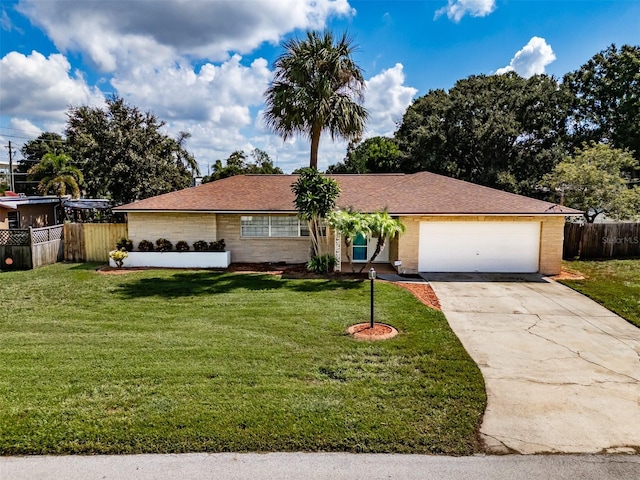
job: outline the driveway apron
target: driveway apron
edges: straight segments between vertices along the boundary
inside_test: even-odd
[[[640,330],[595,302],[563,285],[536,275],[462,274],[424,274],[440,300],[442,309],[452,328],[481,370],[486,384],[488,403],[480,432],[487,451],[493,453],[592,453],[601,452],[640,453]]]

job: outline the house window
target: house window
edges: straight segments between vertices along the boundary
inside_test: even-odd
[[[7,216],[9,229],[19,229],[20,227],[20,221],[19,212],[15,211],[11,211],[7,213]]]
[[[251,216],[241,216],[241,237],[275,237],[279,238],[296,237],[305,237],[309,236],[308,226],[305,221],[301,221],[295,216],[279,216],[257,215]]]

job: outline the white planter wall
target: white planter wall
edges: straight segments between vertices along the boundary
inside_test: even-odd
[[[231,252],[228,251],[224,252],[128,252],[128,256],[123,263],[123,267],[153,267],[176,268],[227,268],[231,262]],[[115,267],[117,266],[111,258],[108,265]]]

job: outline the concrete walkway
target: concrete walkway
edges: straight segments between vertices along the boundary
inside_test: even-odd
[[[635,455],[509,456],[446,457],[417,455],[323,453],[219,454],[195,454],[163,455],[79,456],[0,457],[0,480],[172,480],[176,479],[205,480],[223,479],[228,480],[326,480],[494,480],[569,479],[592,480],[638,480],[640,473],[640,456]]]
[[[488,403],[480,433],[490,453],[549,453],[640,452],[640,330],[593,301],[563,285],[534,275],[425,274],[441,303],[442,309],[451,326],[482,371],[486,384]]]

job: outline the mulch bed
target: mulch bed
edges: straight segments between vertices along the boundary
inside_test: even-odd
[[[385,324],[375,323],[372,329],[369,322],[354,325],[348,328],[347,332],[355,338],[361,340],[382,340],[392,338],[396,336],[398,332],[395,328]]]
[[[431,286],[426,282],[392,282],[396,285],[409,291],[422,303],[436,310],[441,310],[441,306],[437,297]]]

